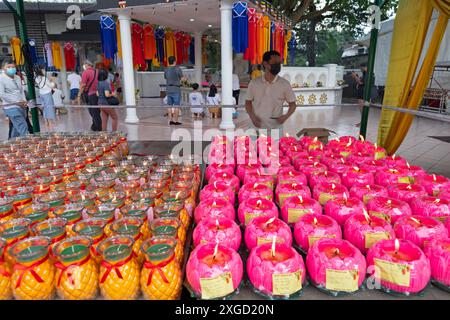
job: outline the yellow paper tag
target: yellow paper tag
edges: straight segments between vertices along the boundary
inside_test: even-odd
[[[285,200],[290,197],[294,197],[299,195],[296,194],[279,194],[279,203],[281,207],[283,205]]]
[[[201,239],[200,244],[208,244],[209,242],[203,239]]]
[[[331,235],[317,236],[308,236],[309,246],[310,247],[317,241],[323,238],[327,238],[331,239],[337,237],[333,234],[329,234]]]
[[[383,152],[376,152],[375,155],[375,160],[377,160],[382,159],[386,157],[386,154]]]
[[[398,183],[409,183],[411,182],[409,177],[399,177],[398,179]]]
[[[254,218],[259,216],[259,214],[246,213],[245,216],[245,225],[249,225],[247,224]]]
[[[321,205],[325,205],[328,201],[334,199],[334,196],[326,193],[321,193],[319,197],[319,202]]]
[[[435,189],[434,191],[433,189],[433,196],[436,197],[439,195],[440,191]]]
[[[443,223],[445,223],[446,219],[450,217],[450,216],[443,216],[439,217],[434,217],[434,218]]]
[[[389,223],[391,223],[391,217],[387,214],[379,212],[373,211],[369,211],[369,215],[371,216],[375,216],[383,219]]]
[[[273,287],[272,294],[275,295],[289,295],[294,293],[302,289],[301,276],[301,270],[293,273],[279,274],[272,274],[272,281]]]
[[[374,259],[375,265],[375,277],[387,282],[401,286],[406,286],[406,287],[410,286],[410,268],[408,265],[396,263],[378,259]]]
[[[374,197],[370,195],[365,195],[364,194],[363,199],[364,204],[366,204]]]
[[[274,238],[268,238],[258,237],[257,240],[257,246],[267,243],[272,243],[273,239]],[[282,238],[278,237],[277,236],[276,243],[282,243],[285,241]]]
[[[212,299],[222,297],[234,292],[231,272],[227,272],[213,278],[200,278],[200,285],[201,289],[202,299]]]
[[[368,249],[369,249],[375,244],[379,241],[385,239],[390,239],[390,235],[389,232],[369,232],[364,234],[365,238],[365,248]]]
[[[303,216],[310,213],[310,210],[308,209],[288,209],[288,223],[295,223]]]
[[[337,291],[353,292],[358,290],[358,286],[359,272],[357,269],[351,270],[340,270],[326,269],[326,289],[330,290]]]

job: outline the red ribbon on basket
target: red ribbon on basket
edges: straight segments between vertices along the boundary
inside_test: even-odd
[[[54,264],[56,268],[61,270],[61,272],[58,278],[57,285],[58,286],[59,286],[63,275],[68,269],[74,267],[78,266],[79,267],[83,265],[89,261],[91,256],[87,255],[86,258],[76,263],[71,264],[66,266],[62,263],[60,262],[59,261]],[[72,277],[72,273],[67,272],[67,276],[69,280],[74,287],[75,283]]]
[[[16,263],[13,267],[15,271],[21,271],[21,272],[16,284],[16,288],[20,287],[21,282],[25,272],[30,271],[33,276],[37,282],[41,283],[44,282],[44,281],[34,269],[36,267],[47,261],[49,257],[48,253],[46,256],[29,266],[27,266],[20,264]]]
[[[165,283],[169,283],[169,282],[166,276],[161,268],[165,267],[166,266],[171,262],[174,260],[175,255],[172,255],[172,257],[166,261],[163,262],[155,265],[149,261],[145,261],[144,264],[144,268],[149,269],[151,270],[149,274],[147,282],[147,286],[148,286],[152,283],[151,282],[155,271],[156,269]]]
[[[9,216],[14,213],[14,209],[10,209],[10,210],[2,214],[0,214],[0,219],[2,219]]]
[[[112,270],[113,268],[117,275],[120,279],[124,279],[119,269],[122,266],[128,263],[135,255],[133,251],[128,258],[122,261],[115,264],[111,264],[108,262],[104,260],[101,262],[101,266],[105,267],[107,269],[106,270],[101,278],[100,283],[104,283]]]
[[[22,201],[17,201],[13,203],[13,206],[16,211],[18,211],[24,206],[32,202],[32,200],[30,197],[29,199],[21,200]]]
[[[1,268],[0,266],[0,275],[4,276],[5,277],[9,277],[11,276],[10,272],[8,272],[5,268]],[[0,260],[0,265],[5,263],[5,262],[1,257]]]

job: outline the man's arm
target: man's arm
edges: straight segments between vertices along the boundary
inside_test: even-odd
[[[246,100],[245,108],[251,120],[254,125],[255,126],[259,128],[261,124],[261,122],[260,118],[255,115],[253,108],[253,101],[250,100]]]
[[[285,95],[285,99],[288,103],[289,108],[287,114],[281,116],[276,120],[281,124],[283,124],[295,111],[297,107],[296,102],[296,96],[289,83],[289,88],[286,88]]]

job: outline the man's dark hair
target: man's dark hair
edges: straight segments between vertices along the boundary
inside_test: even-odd
[[[58,73],[54,72],[52,73],[52,77],[56,77],[54,78],[58,77]]]
[[[100,69],[98,75],[98,81],[104,81],[108,78],[108,74],[107,70],[103,69]]]
[[[199,88],[199,84],[197,83],[193,83],[192,86],[193,91],[194,90],[198,90]]]
[[[279,57],[281,56],[279,52],[277,51],[271,50],[273,51],[268,51],[264,53],[263,57],[263,61],[267,62],[271,60],[270,59],[274,56],[279,56]]]
[[[176,59],[174,56],[170,56],[168,59],[168,63],[171,65],[175,63]]]
[[[215,97],[216,93],[217,95],[217,91],[218,91],[216,86],[215,85],[211,85],[210,88],[210,90],[208,96],[211,97]]]
[[[261,71],[262,69],[262,67],[259,63],[257,66],[257,70]]]
[[[2,67],[4,68],[7,66],[5,65],[14,64],[15,66],[15,62],[11,60],[7,59],[2,62]]]

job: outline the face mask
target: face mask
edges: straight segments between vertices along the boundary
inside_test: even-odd
[[[17,72],[16,68],[9,68],[6,70],[6,74],[10,76],[14,76]]]
[[[270,71],[274,76],[278,75],[281,70],[281,64],[279,63],[273,63],[275,64],[270,64]]]

